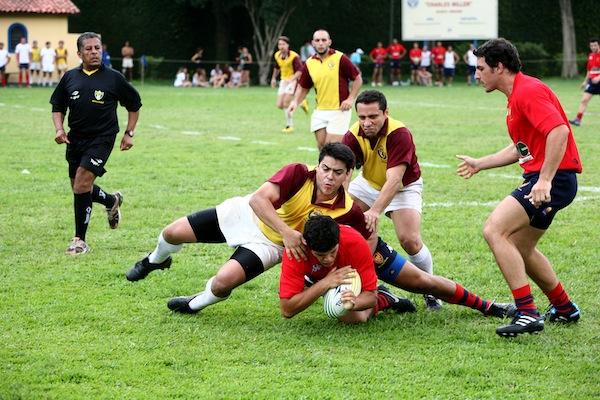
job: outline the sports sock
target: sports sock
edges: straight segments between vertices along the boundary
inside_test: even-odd
[[[553,289],[547,292],[544,292],[553,306],[556,308],[557,312],[563,314],[567,314],[574,310],[574,306],[565,290],[560,282],[558,282],[557,286]]]
[[[86,193],[74,193],[74,205],[75,227],[75,236],[85,241],[86,232],[88,227],[92,210],[92,196],[90,191]]]
[[[432,275],[433,271],[433,267],[432,256],[427,246],[423,243],[422,247],[416,254],[412,255],[408,255],[409,260],[416,266],[420,269]]]
[[[377,301],[375,306],[373,315],[377,315],[380,312],[390,307],[389,301],[385,295],[381,293],[377,293]]]
[[[576,119],[581,121],[583,117],[583,113],[582,112],[578,112],[580,113],[577,113]]]
[[[518,312],[524,314],[537,317],[540,315],[535,304],[531,289],[529,284],[516,289],[512,290],[512,294],[514,298],[516,307]]]
[[[112,208],[116,200],[116,197],[112,195],[107,193],[98,186],[94,184],[92,191],[92,198],[93,202],[96,202],[102,204],[107,208]]]
[[[286,120],[286,126],[288,127],[292,127],[293,125],[293,119],[292,115],[287,109],[284,109],[284,112]]]
[[[449,303],[453,304],[457,304],[469,307],[478,310],[484,314],[489,306],[490,302],[487,300],[482,299],[482,298],[475,294],[470,292],[460,285],[461,284],[456,283],[455,293],[451,298],[446,300]]]
[[[176,245],[168,243],[164,238],[162,231],[159,235],[157,245],[155,249],[148,257],[150,263],[157,264],[161,263],[167,259],[170,255],[177,252],[181,250],[183,246],[182,244]]]
[[[204,291],[200,293],[189,302],[189,307],[193,310],[198,311],[208,306],[219,302],[228,298],[226,297],[219,297],[213,294],[211,289],[212,283],[215,277],[211,277],[207,282]]]

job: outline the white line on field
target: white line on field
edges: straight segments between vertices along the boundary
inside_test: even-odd
[[[490,201],[486,202],[472,201],[460,201],[458,202],[448,201],[446,202],[437,202],[427,203],[423,204],[427,207],[438,208],[463,207],[492,207],[497,205],[500,201]],[[600,199],[600,196],[577,196],[574,201],[579,202],[583,202]]]
[[[0,103],[0,106],[4,106],[7,104],[4,103]]]
[[[506,174],[500,173],[488,173],[490,174],[486,174],[485,176],[501,178],[512,179],[517,179],[522,178],[521,176],[517,175]]]
[[[425,162],[419,162],[420,166],[422,166],[432,168],[450,168],[450,166],[446,164],[437,164],[424,161]]]
[[[180,132],[185,135],[203,135],[204,133],[205,132],[193,131],[189,131],[185,130]]]
[[[299,150],[312,152],[316,152],[317,150],[316,148],[310,147],[306,147],[300,146],[296,148]]]
[[[600,193],[600,187],[584,186],[580,186],[579,189],[581,191],[591,192]]]
[[[160,129],[160,130],[164,129],[168,129],[166,127],[161,125],[155,124],[150,124],[149,126],[152,128],[156,129]]]
[[[254,140],[250,142],[254,144],[265,145],[274,145],[278,143],[273,142],[258,140]]]
[[[47,111],[46,109],[37,107],[33,107],[29,110],[37,112],[43,112]]]
[[[216,138],[223,140],[237,141],[241,141],[242,139],[238,137],[232,136],[219,136]]]

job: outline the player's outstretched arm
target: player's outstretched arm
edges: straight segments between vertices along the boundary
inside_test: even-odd
[[[462,160],[457,169],[457,174],[463,178],[467,179],[482,170],[504,166],[512,164],[518,161],[518,154],[515,146],[511,143],[506,147],[496,153],[476,159],[465,155],[455,155],[458,159]]]

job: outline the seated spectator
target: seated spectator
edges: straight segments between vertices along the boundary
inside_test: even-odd
[[[426,67],[421,66],[417,71],[417,83],[422,86],[432,86],[432,73],[428,71]]]
[[[196,71],[192,77],[192,86],[195,87],[206,87],[210,86],[209,82],[207,81],[206,72],[205,70],[201,68],[197,68]]]
[[[190,82],[189,77],[187,72],[187,68],[182,67],[178,69],[174,83],[174,87],[191,87],[192,83]]]
[[[242,83],[242,80],[243,70],[241,65],[237,65],[239,66],[236,69],[232,69],[230,78],[228,84],[229,87],[240,87]]]
[[[224,86],[226,78],[227,78],[220,66],[220,64],[216,64],[214,68],[211,70],[210,75],[209,83],[214,87],[212,88],[222,87]]]

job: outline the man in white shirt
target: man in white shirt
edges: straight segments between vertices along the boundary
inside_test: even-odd
[[[455,73],[456,65],[459,60],[459,56],[454,51],[452,45],[448,45],[446,51],[444,55],[444,65],[443,63],[444,70],[444,77],[446,81],[446,86],[452,86],[453,80]]]
[[[475,48],[474,44],[471,43],[468,51],[463,55],[463,59],[465,63],[466,63],[468,67],[467,80],[468,85],[477,84],[477,80],[475,79],[475,75],[477,63],[477,58],[474,54],[473,51]]]
[[[42,86],[53,86],[52,74],[55,68],[55,64],[56,54],[55,50],[51,46],[51,42],[47,41],[44,48],[41,51],[42,77]]]
[[[18,84],[20,88],[25,81],[27,87],[30,87],[29,74],[30,53],[31,49],[27,41],[26,37],[21,37],[20,43],[15,47],[15,55],[19,64],[19,71]],[[25,76],[25,80],[23,80],[23,75]]]
[[[4,43],[0,42],[0,81],[2,85],[2,87],[6,87],[7,81],[6,83],[6,78],[5,69],[10,60],[10,56],[9,55],[7,49],[4,48]]]

